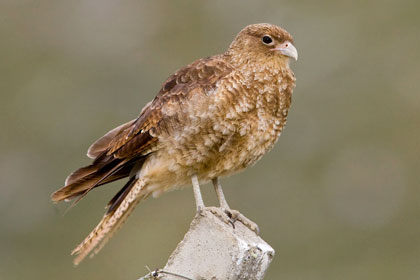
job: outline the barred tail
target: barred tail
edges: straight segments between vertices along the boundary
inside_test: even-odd
[[[74,260],[74,264],[77,265],[88,255],[92,253],[91,257],[99,252],[106,243],[121,226],[134,209],[137,204],[148,196],[145,186],[145,182],[143,179],[139,179],[132,177],[128,182],[114,198],[110,201],[108,210],[100,222],[90,234],[72,251],[72,255],[76,255]]]

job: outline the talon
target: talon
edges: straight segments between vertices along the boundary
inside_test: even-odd
[[[253,222],[246,217],[238,211],[236,210],[229,210],[229,212],[231,215],[231,220],[233,220],[233,223],[237,221],[241,221],[240,222],[258,235],[259,235],[259,229],[258,225]]]
[[[229,222],[232,226],[233,228],[234,230],[235,228],[235,223],[234,225],[235,221],[235,220],[230,219]]]
[[[236,220],[236,215],[233,214],[231,210],[227,209],[223,209],[223,212],[226,214],[229,219],[229,224],[231,224],[233,228],[234,230],[235,228],[235,223],[237,219]]]

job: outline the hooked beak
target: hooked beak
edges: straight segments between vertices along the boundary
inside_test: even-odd
[[[287,41],[277,47],[272,49],[272,51],[276,51],[285,56],[292,58],[296,60],[298,59],[298,54],[297,50],[291,42]]]

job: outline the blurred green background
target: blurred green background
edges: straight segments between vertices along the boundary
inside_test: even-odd
[[[294,37],[300,60],[292,63],[297,79],[288,125],[275,148],[254,167],[222,181],[229,203],[259,224],[262,237],[276,249],[276,255],[265,279],[420,279],[420,125],[419,62],[420,34],[419,1],[221,1],[111,1],[1,0],[0,5],[0,124],[0,279],[135,279],[148,273],[144,266],[161,267],[187,230],[195,211],[192,190],[188,188],[141,203],[122,229],[97,256],[74,268],[69,253],[90,231],[102,216],[106,203],[124,182],[95,190],[64,216],[68,204],[52,205],[49,195],[62,185],[68,173],[90,161],[84,156],[88,146],[108,130],[137,116],[143,106],[154,97],[163,81],[176,69],[198,58],[225,51],[236,34],[246,25],[259,22],[269,22],[286,28]],[[207,204],[215,204],[216,200],[211,185],[205,185],[203,190]]]

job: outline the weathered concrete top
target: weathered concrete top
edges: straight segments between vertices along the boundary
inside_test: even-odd
[[[161,273],[158,279],[173,280],[189,279],[200,280],[204,279],[210,280],[263,279],[265,273],[274,255],[274,249],[252,231],[239,222],[235,222],[235,229],[231,225],[224,222],[209,211],[204,211],[196,216],[192,222],[189,230],[170,257],[163,271],[174,273],[184,276],[184,277],[169,275],[165,273]]]

